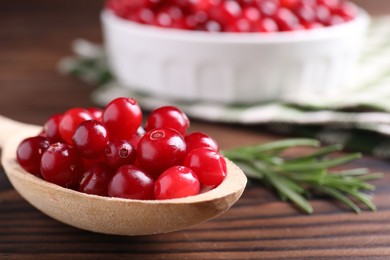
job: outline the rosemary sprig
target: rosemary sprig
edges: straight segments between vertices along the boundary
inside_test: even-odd
[[[287,159],[283,154],[286,149],[299,146],[319,147],[320,143],[312,139],[288,139],[254,146],[247,146],[223,151],[223,154],[229,159],[235,162],[245,173],[250,178],[260,180],[267,186],[275,190],[283,201],[289,200],[305,212],[309,214],[313,213],[313,209],[307,198],[319,193],[327,195],[346,205],[357,213],[362,212],[359,205],[363,204],[369,209],[375,211],[376,207],[373,203],[370,196],[363,191],[371,191],[376,188],[366,181],[382,178],[384,174],[378,173],[371,173],[366,169],[362,168],[336,171],[330,169],[344,164],[360,158],[360,154],[356,153],[337,157],[331,156],[333,153],[341,150],[343,146],[337,145],[333,145],[316,149],[315,151],[309,154]]]

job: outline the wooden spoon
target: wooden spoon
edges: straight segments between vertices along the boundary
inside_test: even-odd
[[[221,214],[230,208],[240,197],[245,187],[247,181],[246,177],[240,169],[227,159],[228,173],[224,181],[215,189],[198,195],[185,198],[157,201],[151,200],[147,201],[105,197],[86,194],[61,187],[57,185],[47,182],[28,173],[19,166],[16,160],[16,150],[20,141],[27,137],[35,136],[40,132],[41,127],[17,122],[4,117],[0,116],[0,147],[2,147],[2,155],[1,162],[10,181],[16,190],[32,205],[47,215],[61,222],[83,229],[101,233],[123,235],[144,235],[170,232],[186,228],[204,222]]]

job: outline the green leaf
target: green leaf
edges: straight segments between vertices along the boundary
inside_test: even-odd
[[[375,189],[374,185],[368,183],[367,181],[382,178],[384,174],[378,173],[371,173],[366,169],[361,168],[338,171],[330,171],[329,168],[342,165],[358,158],[360,158],[361,154],[353,154],[330,158],[332,153],[341,150],[341,145],[334,145],[320,148],[310,154],[294,157],[296,158],[285,158],[282,154],[285,149],[292,148],[298,146],[308,146],[315,147],[319,145],[318,141],[311,139],[286,139],[288,140],[279,141],[253,146],[247,146],[222,152],[225,156],[237,164],[246,174],[250,178],[259,180],[264,183],[266,187],[275,190],[282,201],[290,201],[305,212],[311,214],[313,209],[306,197],[310,197],[317,192],[321,192],[330,196],[344,204],[358,213],[362,211],[359,207],[351,198],[362,203],[372,210],[377,209],[369,196],[361,191]]]
[[[320,190],[324,193],[334,198],[343,203],[352,209],[357,213],[360,213],[361,211],[359,207],[352,201],[346,196],[344,195],[339,191],[338,190],[331,187],[319,187],[319,191]]]

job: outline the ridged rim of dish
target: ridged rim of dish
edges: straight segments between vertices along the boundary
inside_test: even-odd
[[[368,26],[370,19],[368,13],[363,9],[359,8],[359,14],[355,19],[345,23],[328,27],[314,29],[289,32],[265,33],[231,33],[225,32],[217,33],[213,33],[201,31],[194,31],[165,28],[161,28],[154,26],[141,24],[120,18],[111,11],[107,9],[102,10],[101,17],[103,23],[110,23],[122,30],[136,34],[150,37],[181,41],[183,41],[217,43],[240,43],[249,44],[298,42],[303,41],[312,41],[342,37],[355,33],[357,31],[364,31]]]

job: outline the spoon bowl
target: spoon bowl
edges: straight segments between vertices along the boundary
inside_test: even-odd
[[[198,195],[184,198],[165,200],[137,200],[106,197],[86,194],[72,190],[50,183],[24,171],[16,161],[16,150],[21,140],[38,134],[42,128],[38,126],[23,124],[0,116],[0,147],[2,147],[2,155],[1,162],[8,178],[13,186],[23,198],[36,208],[45,214],[59,221],[78,228],[100,233],[134,236],[171,232],[190,227],[216,217],[230,208],[240,197],[245,187],[247,179],[243,173],[235,164],[227,160],[228,173],[225,179],[217,188]]]

